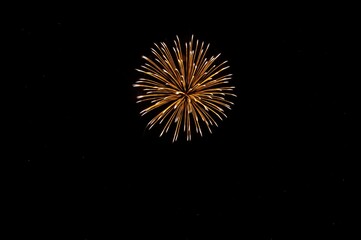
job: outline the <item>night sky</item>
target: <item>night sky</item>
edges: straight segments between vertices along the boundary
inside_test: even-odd
[[[262,240],[319,239],[348,239],[354,224],[351,220],[359,189],[354,188],[355,160],[351,150],[357,145],[353,140],[356,114],[356,97],[355,78],[350,71],[355,65],[347,56],[352,49],[355,34],[351,27],[351,18],[338,17],[336,6],[331,12],[325,8],[298,11],[293,7],[283,10],[277,6],[216,5],[200,6],[178,2],[179,6],[134,3],[130,5],[110,4],[79,6],[23,6],[13,19],[12,41],[15,45],[10,61],[15,67],[11,79],[16,85],[14,98],[16,156],[20,156],[12,183],[15,228],[12,239],[58,239],[101,240],[116,239],[133,240],[154,239],[187,240],[217,239],[221,240],[246,239]],[[171,46],[176,35],[187,42],[191,36],[210,44],[211,54],[221,53],[221,60],[228,60],[237,97],[232,108],[210,135],[206,130],[203,137],[195,135],[190,143],[181,138],[175,143],[171,143],[171,136],[159,137],[159,129],[145,129],[149,118],[140,116],[141,107],[136,102],[137,91],[132,86],[141,75],[134,70],[144,63],[142,55],[150,56],[153,43],[165,42]]]

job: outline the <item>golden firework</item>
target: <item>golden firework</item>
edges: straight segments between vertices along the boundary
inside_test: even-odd
[[[171,52],[166,43],[154,44],[156,48],[150,48],[154,58],[142,57],[146,62],[137,71],[141,72],[145,77],[138,80],[133,86],[142,90],[137,97],[137,103],[148,103],[140,113],[142,116],[151,112],[155,114],[146,127],[150,129],[157,124],[164,124],[160,136],[168,132],[171,127],[174,127],[173,142],[177,141],[181,128],[185,132],[187,141],[191,140],[191,133],[194,128],[197,133],[203,136],[201,126],[205,125],[211,134],[212,133],[211,126],[218,126],[216,120],[217,119],[223,120],[223,117],[227,117],[223,108],[231,109],[232,101],[225,99],[229,96],[237,96],[233,92],[234,86],[229,86],[229,81],[233,74],[224,74],[225,70],[229,68],[226,61],[216,65],[216,60],[219,58],[220,54],[208,57],[207,54],[210,44],[199,43],[198,39],[194,44],[193,34],[190,41],[185,43],[185,48],[184,52],[180,41],[177,35]]]

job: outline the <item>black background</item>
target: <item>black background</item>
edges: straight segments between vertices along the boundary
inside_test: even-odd
[[[217,239],[350,239],[355,199],[358,191],[352,186],[354,158],[350,151],[356,144],[352,140],[356,115],[356,90],[353,86],[356,79],[350,72],[355,65],[347,55],[353,51],[352,44],[356,35],[352,30],[353,16],[336,7],[306,8],[295,6],[227,4],[208,5],[180,2],[174,4],[142,3],[132,4],[88,4],[83,6],[45,5],[22,6],[14,19],[14,47],[12,62],[16,66],[12,76],[16,86],[16,129],[14,133],[20,158],[14,191],[14,222],[17,227],[11,236],[40,239],[180,239],[184,240]],[[136,103],[136,92],[132,85],[140,76],[134,69],[143,64],[142,55],[149,55],[153,43],[164,42],[171,45],[176,35],[186,42],[193,33],[195,38],[210,44],[212,53],[221,53],[221,59],[229,61],[237,96],[234,108],[227,113],[227,117],[214,132],[203,137],[195,136],[191,143],[181,139],[174,144],[168,136],[159,138],[157,129],[145,130],[148,118],[139,116],[140,107]]]

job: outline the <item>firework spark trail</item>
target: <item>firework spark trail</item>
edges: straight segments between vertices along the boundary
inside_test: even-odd
[[[151,52],[154,56],[153,59],[143,56],[145,63],[137,71],[148,77],[138,79],[133,86],[142,90],[142,94],[137,96],[137,103],[149,103],[140,113],[142,116],[149,113],[158,111],[152,119],[147,123],[147,128],[150,129],[156,125],[165,123],[159,136],[161,136],[169,131],[173,123],[175,126],[172,142],[176,142],[182,128],[186,135],[187,142],[191,140],[192,129],[194,126],[196,132],[202,136],[201,123],[205,124],[209,132],[212,133],[211,126],[218,126],[215,117],[221,120],[226,116],[224,108],[230,109],[234,103],[226,98],[229,96],[237,97],[233,92],[234,86],[229,86],[229,81],[232,78],[232,74],[220,74],[229,68],[226,61],[219,64],[214,64],[221,54],[207,58],[207,54],[210,44],[199,43],[198,39],[194,44],[193,34],[191,40],[185,43],[185,52],[177,35],[171,52],[165,43],[155,44],[155,48],[151,48]]]

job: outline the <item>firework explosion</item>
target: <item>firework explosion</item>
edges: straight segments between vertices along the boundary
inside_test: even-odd
[[[147,62],[137,70],[146,76],[138,80],[133,86],[142,90],[140,95],[137,96],[137,103],[149,103],[140,113],[142,116],[151,112],[155,115],[148,123],[147,128],[150,129],[157,124],[164,124],[160,136],[168,132],[170,128],[174,127],[173,142],[177,141],[181,128],[185,132],[187,141],[191,141],[191,133],[193,129],[202,136],[202,125],[207,127],[210,133],[213,125],[218,126],[216,120],[222,120],[226,116],[224,109],[231,109],[232,102],[226,99],[229,96],[236,96],[233,92],[234,86],[228,86],[232,74],[224,74],[224,70],[229,68],[226,61],[219,64],[214,64],[220,55],[207,57],[207,52],[209,48],[209,43],[205,46],[204,42],[199,43],[198,39],[194,44],[193,35],[189,42],[185,44],[184,52],[179,39],[177,35],[174,43],[173,52],[169,50],[168,46],[163,42],[151,49],[153,55],[152,59],[145,56],[141,57]]]

